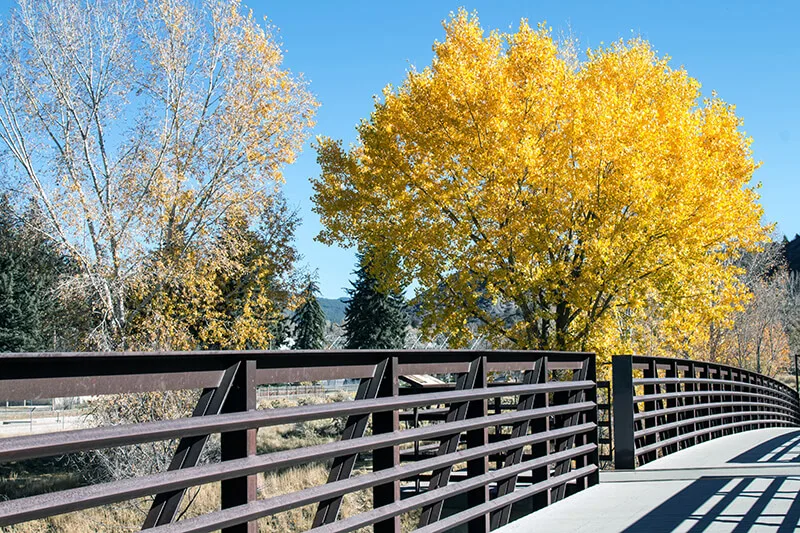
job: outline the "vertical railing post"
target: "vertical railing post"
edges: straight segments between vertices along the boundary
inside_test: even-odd
[[[599,470],[600,466],[599,453],[599,431],[597,401],[597,386],[596,355],[592,354],[587,356],[587,366],[588,364],[586,379],[595,382],[594,386],[586,392],[586,401],[595,403],[595,407],[585,414],[585,422],[594,423],[597,427],[588,434],[587,444],[594,444],[596,447],[594,451],[589,454],[585,462],[584,466],[595,465],[599,469],[587,477],[586,484],[587,488],[599,483]]]
[[[679,371],[676,361],[671,361],[668,366],[665,376],[666,378],[679,379]],[[683,406],[683,399],[672,398],[666,400],[665,405],[666,409],[670,409],[678,407],[679,405]],[[673,394],[683,392],[679,383],[675,382],[665,386],[665,392]],[[665,439],[670,439],[678,436],[680,429],[676,428],[668,431],[663,435]],[[678,421],[678,414],[665,415],[665,424],[674,423]],[[679,449],[679,443],[674,443],[664,450],[664,453],[673,453]]]
[[[643,412],[654,415],[646,418],[643,425],[645,429],[655,428],[661,424],[664,416],[657,413],[663,409],[663,404],[662,400],[651,400],[643,402]],[[643,371],[643,377],[647,379],[655,379],[659,378],[658,371],[658,360],[651,358],[648,362],[646,367]],[[643,439],[644,445],[652,445],[664,439],[661,432],[656,431],[645,436]],[[661,385],[657,384],[651,385],[644,385],[643,390],[645,396],[651,396],[661,393]],[[658,450],[654,450],[642,456],[643,462],[649,462],[658,458]]]
[[[612,394],[614,410],[613,417],[614,435],[615,439],[614,448],[614,465],[616,470],[627,469],[634,469],[636,463],[634,440],[634,411],[633,398],[634,394],[633,381],[633,360],[631,355],[620,355],[612,357]]]
[[[385,372],[378,391],[378,397],[395,397],[399,395],[398,356],[388,358]],[[379,485],[373,487],[373,506],[376,508],[400,501],[400,486],[399,481],[394,481]],[[395,468],[400,464],[399,448],[397,445],[373,450],[373,471]],[[373,413],[373,434],[388,433],[399,430],[399,409],[393,409],[389,411]],[[400,516],[395,516],[374,524],[374,533],[400,533],[401,529]]]
[[[489,501],[489,485],[484,485],[467,492],[467,502],[468,508],[474,508]],[[488,427],[467,431],[466,436],[467,449],[488,445]],[[489,469],[489,456],[484,456],[467,462],[467,475],[471,478],[486,474]],[[467,412],[467,418],[482,418],[488,416],[488,400],[470,400]],[[488,533],[490,529],[489,521],[490,515],[486,514],[468,522],[468,533]],[[473,364],[478,364],[477,374],[474,386],[476,388],[487,388],[487,359],[485,355]]]
[[[693,406],[696,402],[696,393],[698,389],[697,385],[692,382],[687,382],[685,386],[685,390],[693,394],[687,398],[687,403]],[[696,417],[696,410],[692,409],[685,414],[693,422],[687,428],[687,432],[694,433],[697,429],[697,425],[694,421]],[[696,379],[696,372],[694,362],[687,362],[687,370],[684,374],[684,377],[688,377],[690,379]],[[687,441],[683,441],[689,446],[697,444],[697,436],[691,438],[691,445]]]
[[[700,393],[699,402],[707,405],[711,402],[711,398],[709,394],[710,386],[708,383],[704,383],[699,386]],[[709,367],[707,363],[703,363],[699,365],[699,373],[698,377],[704,379],[711,379],[711,375],[709,371]],[[709,416],[710,412],[710,407],[706,407],[700,410],[699,417],[701,418]],[[696,443],[705,442],[708,438],[708,433],[703,434],[695,438]],[[709,422],[705,421],[701,421],[695,425],[700,429],[705,429],[709,427]],[[697,410],[695,412],[697,415]]]
[[[234,378],[230,391],[223,407],[222,413],[231,413],[252,410],[256,409],[256,361],[249,360],[241,362]],[[250,475],[221,481],[221,508],[224,509],[246,504],[255,501],[257,496],[257,475]],[[245,458],[256,454],[256,429],[248,429],[223,433],[221,435],[221,461]],[[228,527],[222,529],[223,533],[256,533],[258,524],[254,521]]]
[[[534,495],[530,498],[532,513],[551,504],[550,489]],[[536,384],[546,384],[550,377],[549,361],[547,355],[541,355],[540,360],[540,369],[536,376]],[[550,416],[534,419],[531,423],[531,434],[544,433],[551,431]],[[550,452],[551,440],[531,445],[531,452],[532,460],[548,456]],[[539,468],[533,469],[532,474],[532,484],[548,480],[550,476],[550,465],[546,464]],[[550,394],[540,393],[534,396],[533,409],[550,407]]]

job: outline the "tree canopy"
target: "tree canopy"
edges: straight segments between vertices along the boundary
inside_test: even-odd
[[[130,287],[130,308],[140,310],[131,319],[129,341],[138,347],[156,349],[267,349],[272,346],[279,346],[285,339],[284,310],[291,306],[296,289],[295,265],[298,255],[293,243],[295,227],[300,223],[296,213],[290,211],[281,195],[275,195],[267,199],[252,227],[242,217],[228,217],[224,219],[214,241],[205,246],[192,245],[180,258],[157,250],[147,258],[145,271]]]
[[[131,298],[131,291],[152,253],[162,253],[165,265],[189,260],[196,249],[212,247],[224,231],[223,221],[238,219],[246,226],[252,223],[282,180],[282,166],[293,162],[307,135],[317,105],[302,78],[284,68],[282,52],[271,27],[261,25],[235,0],[125,0],[106,2],[19,0],[19,6],[4,23],[0,45],[0,146],[9,177],[40,204],[53,240],[73,257],[81,271],[80,280],[98,310],[94,347],[106,349],[131,347],[127,335],[138,310],[129,306],[134,302],[150,302],[151,296]]]
[[[477,318],[480,331],[501,347],[570,349],[618,349],[631,343],[623,323],[656,302],[661,313],[674,322],[722,320],[747,297],[732,260],[743,250],[756,249],[767,237],[757,193],[749,183],[757,166],[734,108],[717,97],[701,98],[700,84],[683,69],[674,69],[643,40],[621,41],[589,53],[583,62],[563,50],[545,27],[531,28],[524,20],[515,33],[484,33],[476,16],[460,11],[445,23],[445,41],[435,43],[433,64],[420,71],[412,69],[400,87],[387,86],[370,117],[358,126],[358,143],[346,151],[338,140],[319,138],[317,144],[321,175],[314,181],[316,210],[325,224],[319,240],[372,248],[380,275],[399,285],[416,281],[420,293],[436,295],[422,300],[427,329],[452,335],[451,340],[464,342],[471,334],[468,322]],[[499,318],[483,311],[481,300],[513,304],[514,316]]]

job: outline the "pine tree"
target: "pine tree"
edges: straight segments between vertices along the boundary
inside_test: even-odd
[[[60,253],[52,242],[36,229],[39,219],[35,206],[28,209],[21,218],[15,213],[7,197],[0,197],[0,352],[42,351],[54,348],[53,336],[64,337],[66,329],[58,325],[65,313],[55,293],[60,277],[69,271],[70,266],[64,255]]]
[[[300,350],[315,349],[321,349],[323,346],[325,322],[325,316],[317,300],[316,296],[319,290],[315,282],[310,280],[302,293],[303,302],[294,315],[293,320],[295,327],[295,340],[294,349]]]
[[[270,332],[272,336],[271,349],[285,349],[284,347],[291,337],[291,325],[289,317],[281,316],[270,325]]]
[[[369,274],[369,265],[365,255],[361,254],[359,258],[359,265],[353,287],[347,291],[350,297],[346,308],[344,325],[346,342],[345,347],[349,349],[400,349],[404,347],[406,329],[408,325],[408,316],[402,295],[396,292],[382,293],[379,289],[378,280]]]

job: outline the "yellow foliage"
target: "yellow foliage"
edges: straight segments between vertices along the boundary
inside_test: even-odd
[[[559,50],[547,27],[532,28],[523,20],[516,33],[484,32],[475,16],[461,10],[444,24],[446,40],[434,43],[434,62],[422,71],[412,70],[400,87],[387,87],[369,119],[358,125],[359,143],[346,151],[339,142],[323,137],[316,142],[322,174],[314,183],[316,208],[325,227],[319,240],[370,247],[378,257],[398,256],[400,266],[378,274],[401,284],[417,281],[430,332],[451,334],[457,343],[469,337],[467,319],[478,318],[481,330],[497,344],[523,348],[598,349],[607,354],[622,349],[627,343],[618,326],[619,316],[640,314],[653,300],[678,325],[724,318],[746,298],[729,260],[744,249],[755,249],[767,237],[757,193],[749,184],[756,166],[734,108],[715,97],[701,100],[700,84],[681,69],[674,69],[643,40],[636,39],[589,52],[587,60],[577,64]],[[515,314],[503,318],[485,311],[487,301],[513,304]]]
[[[212,244],[205,248],[190,247],[180,254],[168,249],[156,254],[148,263],[147,272],[135,280],[129,304],[134,313],[130,320],[131,332],[129,343],[137,349],[269,349],[284,311],[290,304],[294,288],[293,269],[297,254],[292,241],[298,218],[290,213],[280,197],[275,197],[260,216],[261,223],[255,230],[248,228],[245,218],[228,219]]]

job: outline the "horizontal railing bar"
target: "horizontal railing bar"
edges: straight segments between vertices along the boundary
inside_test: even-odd
[[[347,441],[337,441],[314,446],[289,450],[178,470],[164,472],[148,476],[70,489],[59,492],[0,502],[0,526],[93,507],[125,500],[248,475],[310,462],[314,462],[377,448],[397,445],[413,441],[433,438],[491,426],[501,423],[536,419],[550,416],[583,412],[596,407],[592,402],[576,403],[487,416],[468,420],[442,423],[418,428],[379,434]]]
[[[634,403],[655,401],[665,399],[692,398],[697,398],[706,396],[745,397],[751,397],[767,399],[769,402],[763,402],[761,405],[773,404],[778,403],[784,404],[791,409],[795,409],[796,406],[780,397],[772,396],[768,396],[763,394],[738,391],[710,390],[708,391],[699,391],[672,393],[664,393],[636,396],[632,397]]]
[[[445,357],[454,359],[458,357],[469,362],[477,356],[487,355],[493,361],[520,361],[533,356],[547,356],[555,361],[561,360],[572,361],[593,355],[589,352],[578,352],[542,350],[505,350],[501,349],[483,350],[454,349],[436,350],[419,349],[401,350],[371,349],[327,349],[325,350],[214,350],[168,351],[87,352],[0,352],[0,361],[11,359],[35,359],[39,360],[113,357],[120,359],[134,359],[158,357],[167,358],[190,356],[222,356],[238,360],[243,359],[270,357],[300,360],[305,356],[313,355],[331,357],[344,355],[375,356],[382,358],[393,356],[408,358],[418,357],[427,361]],[[293,366],[298,366],[296,362]]]
[[[681,421],[655,426],[634,432],[634,436],[637,438],[678,428],[685,426],[721,419],[730,418],[739,418],[747,416],[756,416],[760,417],[769,416],[775,416],[779,417],[784,416],[788,417],[785,413],[768,411],[745,411],[741,412],[731,412],[721,413],[709,416],[697,417],[689,418]],[[753,422],[756,420],[750,420]]]
[[[633,384],[638,385],[665,384],[672,384],[684,382],[688,383],[713,384],[736,385],[759,388],[764,388],[783,393],[781,389],[762,384],[730,379],[687,377],[658,377],[656,378],[633,378]]]
[[[703,429],[684,434],[636,449],[635,455],[638,456],[657,450],[660,448],[674,444],[699,436],[723,430],[749,425],[778,424],[788,424],[786,420],[769,419],[765,420],[754,420],[721,425]]]
[[[587,476],[597,471],[598,467],[594,465],[589,465],[523,488],[518,488],[510,493],[435,522],[415,531],[421,533],[437,533],[449,531],[462,524],[524,499],[552,488]]]
[[[510,396],[586,389],[595,386],[592,381],[567,381],[536,384],[431,393],[378,399],[263,410],[162,421],[33,435],[0,439],[0,463],[4,462],[72,453],[80,451],[176,438],[211,434],[311,420],[346,416],[443,403],[454,403],[506,395]]]
[[[308,531],[315,533],[347,533],[371,525],[375,523],[452,497],[482,486],[505,479],[519,473],[549,464],[554,461],[565,460],[584,454],[575,452],[577,448],[538,458],[494,471],[456,483],[451,484],[390,504],[329,524]],[[567,475],[550,478],[556,486],[568,481]],[[584,474],[580,469],[575,471],[578,477],[592,473],[598,467],[589,466]]]
[[[794,391],[790,389],[791,394],[784,390],[774,387],[741,381],[707,378],[639,378],[633,380],[634,386],[641,385],[674,385],[683,383],[690,384],[709,384],[741,387],[762,390],[776,393],[797,400],[797,395]],[[695,391],[693,392],[705,392],[707,391]]]
[[[502,443],[491,444],[461,451],[390,469],[370,473],[270,498],[181,521],[155,529],[158,533],[199,533],[215,531],[222,528],[257,519],[353,492],[373,487],[378,484],[403,479],[428,471],[514,448],[546,441],[551,439],[580,434],[593,429],[593,424],[582,425],[521,437]],[[577,454],[587,453],[595,449],[594,445],[588,445],[586,451],[570,450]]]
[[[639,412],[634,414],[634,420],[638,421],[655,417],[674,414],[687,411],[698,410],[698,411],[712,408],[731,407],[763,407],[767,406],[780,409],[789,416],[796,417],[798,416],[794,410],[768,404],[753,402],[720,402],[716,403],[712,403],[692,404],[676,407]]]
[[[722,364],[663,357],[651,356],[632,356],[632,362],[634,369],[641,370],[648,369],[654,360],[659,370],[670,370],[674,364],[678,370],[689,371],[694,364],[695,369],[708,369],[718,374],[721,372],[731,373],[741,376],[750,376],[767,381],[788,392],[795,392],[791,387],[773,378],[745,369]]]
[[[254,360],[256,364],[256,384],[262,384],[326,379],[371,377],[376,363],[388,357],[398,357],[398,373],[464,372],[475,357],[486,356],[488,370],[531,370],[535,362],[546,356],[550,369],[575,369],[594,354],[568,352],[499,350],[481,351],[459,350],[347,350],[261,351],[210,351],[172,352],[0,353],[0,390],[5,400],[125,393],[215,387],[227,367],[241,360]]]

